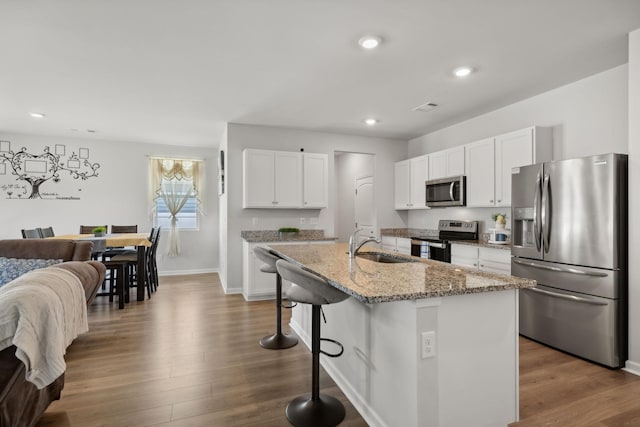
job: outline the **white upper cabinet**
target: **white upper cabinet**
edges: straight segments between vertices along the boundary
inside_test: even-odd
[[[328,192],[328,154],[323,154],[303,153],[303,208],[323,208],[327,206]]]
[[[395,163],[395,180],[394,184],[395,196],[395,209],[399,210],[416,209],[429,209],[426,205],[425,182],[428,178],[429,164],[429,155],[425,155]]]
[[[467,206],[474,207],[511,206],[511,178],[512,168],[552,160],[552,134],[550,128],[530,127],[524,129],[464,145],[466,152],[467,200]]]
[[[327,204],[328,172],[328,156],[324,154],[319,154],[251,149],[244,149],[243,154],[243,208],[325,208]]]
[[[466,167],[466,194],[467,206],[471,207],[486,206],[493,206],[495,201],[494,188],[495,155],[494,150],[494,138],[490,138],[465,145]]]
[[[429,154],[429,179],[435,179],[461,175],[465,174],[465,146],[461,146]]]
[[[552,158],[552,128],[532,127],[495,137],[496,167],[496,179],[495,188],[496,206],[511,206],[511,176],[513,168],[551,160]]]

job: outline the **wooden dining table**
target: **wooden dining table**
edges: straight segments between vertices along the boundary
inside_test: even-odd
[[[146,283],[145,266],[145,255],[146,247],[150,247],[149,234],[141,233],[120,233],[116,234],[108,234],[98,237],[92,234],[79,234],[57,235],[46,239],[64,239],[82,241],[92,241],[95,245],[104,243],[104,247],[119,247],[132,246],[136,247],[137,253],[137,270],[139,273],[136,278],[137,282],[137,301],[144,301]]]

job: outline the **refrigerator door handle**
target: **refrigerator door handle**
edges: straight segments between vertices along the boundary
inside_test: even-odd
[[[540,245],[541,239],[541,234],[539,216],[540,204],[539,206],[541,187],[541,178],[538,172],[536,179],[536,183],[534,199],[533,223],[535,239],[536,249],[539,253],[541,249]]]
[[[451,201],[455,201],[454,194],[454,190],[455,182],[451,182],[449,191],[450,199]]]
[[[544,174],[541,204],[542,204],[541,215],[542,231],[543,243],[543,247],[545,252],[549,251],[550,223],[550,215],[549,202],[550,204],[549,195],[549,182],[550,178],[548,174]]]
[[[606,277],[609,275],[606,273],[585,271],[572,268],[563,268],[557,267],[538,264],[532,262],[524,261],[517,259],[511,259],[514,263],[531,267],[558,272],[568,273],[587,276],[596,277]]]
[[[606,302],[596,301],[585,298],[570,295],[562,294],[540,289],[536,288],[528,288],[528,290],[532,291],[556,298],[594,305],[604,306],[608,304]]]

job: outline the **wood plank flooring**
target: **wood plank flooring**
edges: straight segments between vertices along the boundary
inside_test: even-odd
[[[148,426],[289,426],[283,411],[289,400],[311,390],[311,354],[302,343],[290,349],[277,351],[261,349],[258,344],[259,338],[274,331],[275,315],[273,301],[247,303],[240,295],[224,295],[216,274],[198,275],[161,277],[158,292],[149,300],[142,302],[133,301],[123,310],[117,310],[117,302],[110,305],[105,297],[98,297],[89,309],[90,332],[79,337],[68,350],[66,380],[61,400],[53,403],[38,423],[38,427]],[[609,370],[521,338],[520,343],[520,393],[521,421],[511,427],[550,426],[598,426],[605,427],[640,426],[640,378],[619,370]],[[339,398],[346,405],[347,415],[343,427],[367,425],[330,378],[321,370],[321,391]],[[284,329],[288,332],[289,310],[283,310]]]

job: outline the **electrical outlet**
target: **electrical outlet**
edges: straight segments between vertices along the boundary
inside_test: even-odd
[[[300,223],[301,225],[305,225],[306,223],[306,218],[302,217],[300,219]]]
[[[436,356],[436,336],[435,331],[428,331],[421,334],[422,359],[430,358]]]

